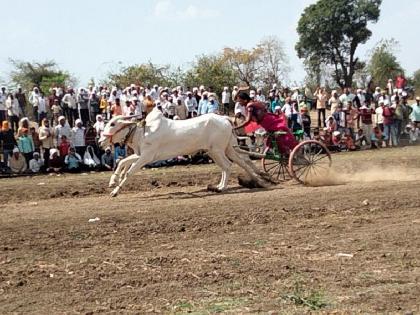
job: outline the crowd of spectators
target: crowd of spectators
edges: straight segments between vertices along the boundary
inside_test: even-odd
[[[20,87],[14,93],[2,86],[0,94],[0,114],[1,130],[0,134],[1,172],[18,174],[48,172],[57,173],[95,170],[112,171],[121,159],[131,153],[129,148],[123,142],[102,150],[98,145],[98,141],[104,129],[105,122],[115,115],[144,117],[154,108],[161,110],[167,118],[177,120],[189,119],[210,113],[234,116],[235,120],[242,120],[246,115],[246,109],[239,103],[235,103],[235,97],[240,89],[236,86],[218,91],[203,86],[185,89],[180,86],[173,88],[154,86],[138,86],[133,84],[123,89],[103,86],[74,89],[58,87],[51,88],[47,96],[37,87],[25,94]],[[410,143],[416,142],[420,125],[420,98],[416,98],[415,104],[409,106],[403,78],[399,77],[395,80],[390,80],[385,88],[378,87],[373,91],[358,89],[354,92],[350,87],[328,92],[325,88],[320,87],[313,91],[308,88],[279,88],[275,84],[268,92],[261,89],[249,90],[249,95],[253,100],[265,103],[268,111],[287,117],[289,127],[294,131],[303,130],[305,138],[312,138],[322,141],[333,151],[352,150],[400,145],[402,138],[406,137]],[[185,162],[190,160],[179,156],[174,162]],[[174,161],[160,161],[157,165],[168,165]]]

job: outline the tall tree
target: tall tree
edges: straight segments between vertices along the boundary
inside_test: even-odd
[[[412,78],[411,79],[413,86],[414,87],[416,91],[420,91],[420,69],[419,69],[415,71]]]
[[[157,84],[163,86],[172,86],[171,73],[171,69],[169,65],[164,65],[162,66],[154,64],[150,61],[147,63],[137,65],[129,66],[122,69],[117,73],[112,73],[108,75],[110,83],[119,87],[124,87],[128,86],[133,83],[139,85],[145,86],[148,85]]]
[[[398,44],[398,42],[393,39],[389,40],[383,40],[378,43],[375,48],[371,51],[370,55],[370,59],[368,63],[368,70],[372,77],[373,82],[376,86],[385,87],[388,79],[394,79],[398,75],[403,72],[403,70],[395,55],[395,50]]]
[[[261,48],[254,48],[249,50],[241,48],[237,49],[226,47],[223,51],[223,55],[224,59],[236,73],[240,81],[244,82],[246,85],[251,86],[256,82],[258,78],[258,74],[260,70],[263,66],[260,60],[262,52]]]
[[[283,43],[277,37],[273,36],[269,36],[261,41],[257,46],[259,53],[259,61],[262,65],[259,70],[257,75],[259,79],[264,85],[269,86],[275,83],[278,84],[288,79],[288,75],[290,71],[290,68],[287,56],[285,52]]]
[[[377,22],[380,14],[380,7],[382,0],[319,0],[318,2],[305,8],[298,23],[297,31],[299,35],[299,40],[295,47],[299,57],[305,59],[318,58],[321,63],[332,65],[334,69],[334,79],[340,87],[351,86],[354,73],[360,66],[359,60],[355,55],[358,46],[365,43],[370,38],[372,33],[367,27],[369,22]]]
[[[59,69],[57,64],[54,60],[43,62],[29,62],[10,59],[10,62],[14,68],[10,75],[12,82],[17,85],[21,85],[26,90],[31,90],[34,86],[38,86],[42,91],[46,92],[49,88],[57,86],[65,87],[67,85],[75,83],[75,79],[67,72]]]
[[[191,69],[187,71],[185,78],[185,85],[188,87],[203,85],[207,87],[212,86],[214,91],[218,92],[222,91],[224,86],[231,86],[237,83],[238,79],[231,67],[227,63],[221,54],[216,54],[212,55],[204,55],[198,56],[193,64]]]

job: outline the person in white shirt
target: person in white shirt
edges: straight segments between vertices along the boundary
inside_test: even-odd
[[[329,99],[328,103],[330,107],[331,113],[334,113],[337,109],[339,106],[340,102],[337,91],[335,90],[333,90],[331,94],[331,98]]]
[[[379,106],[376,108],[375,113],[375,122],[376,124],[380,129],[383,133],[384,128],[383,125],[384,121],[383,112],[383,108],[385,101],[382,99],[380,99],[378,103]]]
[[[381,95],[381,89],[380,87],[376,87],[375,90],[375,92],[373,94],[373,98],[376,103],[378,102],[379,98]]]
[[[2,86],[4,87],[1,87],[0,98],[0,123],[7,120],[7,116],[6,99],[7,101],[6,87]]]
[[[237,93],[238,93],[238,88],[239,87],[235,86],[234,85],[232,93],[231,97],[232,95],[232,100],[235,101]]]
[[[71,142],[72,142],[72,131],[70,126],[63,115],[58,118],[58,124],[54,129],[54,137],[56,141],[58,147],[61,143],[61,139],[63,135]]]
[[[38,110],[40,95],[39,89],[36,87],[35,86],[32,92],[29,97],[29,101],[32,105],[33,107],[33,112],[34,120],[37,122],[39,122],[38,114]]]
[[[187,96],[184,102],[188,110],[188,115],[187,117],[188,119],[193,117],[193,112],[197,110],[198,106],[196,98],[194,97],[193,96],[192,92],[188,91],[187,94]]]
[[[158,88],[159,88],[158,85],[154,85],[152,89],[150,89],[149,95],[156,101],[157,101],[159,97]]]
[[[75,127],[72,128],[72,138],[73,142],[72,143],[76,151],[79,155],[83,157],[86,149],[85,140],[85,136],[86,130],[84,126],[83,128],[82,120],[80,119],[76,119],[75,123]]]
[[[230,99],[231,95],[228,87],[224,87],[222,94],[222,104],[221,113],[225,115],[229,115]]]
[[[358,89],[357,92],[357,97],[359,101],[359,103],[357,104],[359,108],[365,104],[366,99],[364,91],[362,89]]]
[[[173,99],[172,96],[165,95],[166,100],[162,103],[162,109],[165,116],[170,119],[173,119],[176,113],[176,105],[177,104],[173,103]]]
[[[46,117],[47,117],[47,107],[46,100],[43,93],[41,92],[40,94],[38,106],[38,119],[39,119],[38,123],[40,124],[42,120]]]
[[[348,103],[351,102],[353,105],[353,103],[355,96],[356,95],[352,94],[350,88],[344,88],[343,94],[339,97],[339,99],[342,105],[343,105],[343,109],[346,110],[347,108]]]
[[[77,101],[76,96],[73,89],[69,88],[67,93],[64,95],[62,100],[63,106],[63,114],[68,120],[70,125],[72,125],[74,121],[78,118]]]
[[[261,102],[265,103],[266,99],[262,92],[262,88],[258,88],[257,91],[255,98],[255,100]]]
[[[389,79],[387,85],[387,93],[388,95],[392,95],[394,90],[394,86],[393,81],[392,79]]]
[[[38,152],[34,152],[33,155],[33,160],[32,158],[29,162],[29,168],[32,172],[33,173],[39,173],[41,169],[41,168],[44,164],[43,160],[40,159],[40,155]]]
[[[5,105],[7,109],[7,115],[10,123],[10,127],[14,132],[17,131],[19,122],[20,109],[18,100],[11,94],[10,93],[5,103]]]

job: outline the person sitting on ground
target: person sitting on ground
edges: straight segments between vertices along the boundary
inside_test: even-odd
[[[329,116],[326,121],[325,124],[326,122],[326,127],[331,133],[337,130],[337,125],[335,120],[333,116]]]
[[[127,156],[126,148],[124,143],[119,143],[121,144],[116,143],[114,146],[114,157],[115,165],[118,165],[119,162]]]
[[[329,145],[328,148],[329,150],[333,152],[339,152],[341,151],[343,147],[342,142],[342,137],[340,131],[336,131],[338,130],[332,132],[331,143],[330,147]]]
[[[335,131],[333,131],[331,140],[334,150],[331,151],[341,151],[341,140],[342,140],[341,136],[341,132],[337,130]]]
[[[333,145],[333,140],[334,138],[331,132],[328,128],[325,127],[323,131],[324,131],[322,135],[321,134],[321,139],[322,143],[324,143],[327,147],[331,147],[329,146]]]
[[[406,125],[406,132],[409,136],[409,144],[415,144],[417,141],[419,134],[419,130],[416,126],[416,123],[413,122],[413,123]]]
[[[103,170],[111,171],[114,169],[115,165],[114,157],[113,156],[111,151],[111,147],[110,146],[105,149],[105,153],[102,155],[101,160],[101,165]]]
[[[18,148],[14,148],[12,156],[9,160],[9,166],[11,170],[12,173],[17,174],[23,174],[27,169],[27,165],[26,161],[24,157],[20,152]]]
[[[69,153],[65,158],[64,162],[67,168],[67,171],[73,173],[77,173],[81,171],[80,165],[81,167],[82,160],[81,156],[77,153],[74,147],[71,147],[69,151]]]
[[[351,128],[347,129],[343,137],[342,138],[342,142],[347,150],[350,151],[355,151],[361,148],[359,147],[357,147],[354,142],[351,132]]]
[[[371,148],[373,149],[377,149],[383,146],[382,145],[382,144],[384,137],[381,130],[379,126],[375,126],[372,131],[371,136]]]
[[[361,148],[362,149],[366,147],[370,142],[367,138],[363,131],[363,129],[359,128],[355,136],[355,144],[356,146]]]
[[[29,168],[32,173],[39,173],[44,164],[44,161],[40,159],[40,155],[38,152],[34,152],[33,155],[33,160],[32,158],[29,162]]]
[[[45,170],[48,172],[52,172],[59,173],[62,171],[63,165],[63,159],[59,156],[59,152],[58,149],[53,148],[51,149],[50,150],[50,155],[49,159],[48,168]]]

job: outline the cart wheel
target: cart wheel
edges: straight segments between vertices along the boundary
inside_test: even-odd
[[[279,161],[272,159],[266,158],[262,158],[261,161],[262,167],[264,171],[268,174],[274,179],[280,181],[286,181],[291,179],[288,168],[288,160],[280,155],[280,159]]]
[[[327,147],[318,141],[314,140],[308,140],[300,143],[295,147],[290,156],[289,161],[289,171],[291,176],[301,183],[306,183],[310,179],[327,173],[332,163],[331,155]]]

